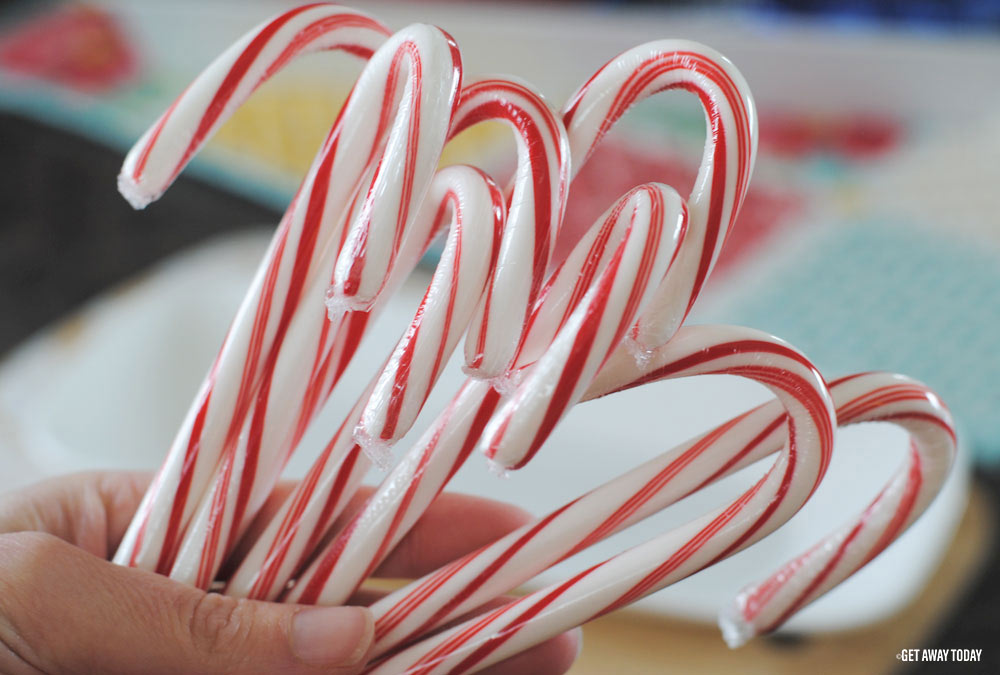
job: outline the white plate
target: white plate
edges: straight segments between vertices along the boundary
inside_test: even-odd
[[[21,346],[0,367],[0,447],[5,448],[5,471],[0,472],[0,490],[44,476],[89,468],[152,468],[157,466],[222,338],[267,241],[259,232],[215,240],[159,265],[135,281],[102,296],[73,317]],[[539,515],[712,425],[767,398],[766,389],[732,377],[715,376],[660,383],[577,407],[530,466],[504,480],[490,474],[481,458],[474,456],[455,478],[450,488],[514,501]],[[761,544],[641,602],[650,611],[708,621],[744,585],[757,580],[865,506],[901,460],[906,445],[903,433],[886,425],[868,425],[841,432],[829,476],[799,515]],[[796,616],[786,627],[791,630],[818,631],[855,627],[876,621],[897,611],[918,592],[941,559],[964,508],[969,468],[963,460],[925,516],[880,558],[847,583]],[[301,475],[370,375],[361,364],[380,362],[418,302],[427,276],[418,272],[374,326],[370,338],[289,466],[290,475]],[[723,502],[761,475],[763,466],[755,466],[608,540],[544,575],[539,583],[558,578],[570,569],[593,563]],[[413,439],[442,405],[462,375],[452,362],[409,440]]]

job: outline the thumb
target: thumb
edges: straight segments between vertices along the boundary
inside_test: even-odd
[[[241,600],[204,592],[149,572],[116,566],[47,534],[29,532],[0,535],[0,673],[136,673],[354,673],[360,670],[373,637],[373,620],[368,609],[357,607],[308,607]]]

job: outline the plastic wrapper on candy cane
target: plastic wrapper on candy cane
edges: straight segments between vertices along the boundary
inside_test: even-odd
[[[770,629],[869,562],[919,516],[939,489],[954,455],[954,434],[947,410],[926,387],[899,376],[874,373],[851,376],[827,385],[805,357],[778,339],[742,327],[679,328],[704,285],[744,199],[756,152],[756,115],[746,84],[731,63],[709,48],[688,41],[662,40],[628,50],[599,69],[569,101],[560,120],[527,84],[494,77],[462,87],[458,46],[440,29],[415,24],[394,35],[363,13],[318,3],[286,12],[254,29],[206,70],[145,135],[127,158],[119,181],[122,192],[138,207],[158,197],[213,132],[257,86],[302,52],[339,49],[369,60],[281,224],[200,393],[115,558],[207,587],[275,483],[283,465],[350,361],[373,315],[392,295],[439,231],[448,230],[444,252],[413,321],[307,474],[253,544],[226,587],[234,595],[303,602],[342,603],[404,536],[477,446],[503,469],[524,466],[575,403],[662,378],[722,372],[752,378],[770,387],[777,397],[601,486],[541,519],[376,602],[376,672],[466,672],[484,668],[577,624],[612,611],[749,546],[785,522],[812,495],[830,460],[834,426],[868,420],[894,421],[909,431],[913,442],[906,464],[861,515],[740,596],[720,621],[731,645]],[[667,186],[652,183],[629,190],[545,278],[566,203],[570,169],[578,170],[614,123],[638,100],[669,88],[691,91],[705,108],[708,130],[701,168],[687,201]],[[427,635],[573,554],[753,461],[778,452],[765,477],[732,503],[554,585],[431,636]],[[465,368],[471,377],[360,511],[340,533],[329,532],[370,463],[411,428],[458,340],[466,331]],[[519,167],[505,195],[481,170],[462,166],[434,171],[444,143],[462,130],[487,118],[505,121],[515,130]]]

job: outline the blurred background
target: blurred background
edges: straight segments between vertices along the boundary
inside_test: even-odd
[[[1000,1],[760,2],[355,3],[395,29],[416,21],[439,24],[459,41],[467,75],[514,74],[536,85],[556,109],[593,70],[624,49],[647,40],[677,36],[707,43],[727,55],[746,76],[759,108],[759,160],[743,212],[692,320],[744,324],[779,335],[809,355],[828,378],[860,370],[892,370],[916,377],[936,389],[955,413],[972,482],[957,478],[947,508],[909,554],[924,559],[912,585],[863,621],[817,621],[730,653],[699,613],[680,610],[684,598],[591,627],[578,673],[606,672],[614,663],[630,672],[658,672],[665,662],[684,672],[871,672],[953,672],[933,664],[900,665],[894,658],[900,648],[983,648],[984,663],[961,665],[961,672],[998,672],[994,610],[1000,599],[993,525],[1000,485],[1000,362],[995,349],[1000,323]],[[361,67],[346,57],[309,56],[263,86],[216,136],[162,200],[142,212],[132,211],[114,189],[123,152],[212,58],[253,25],[294,2],[93,1],[89,2],[0,2],[0,461],[0,490],[77,467],[156,467],[226,327],[267,240]],[[699,163],[706,125],[696,100],[669,93],[638,105],[612,133],[574,183],[565,227],[579,232],[631,185],[655,179],[688,191]],[[445,161],[474,161],[501,178],[514,168],[509,131],[486,124],[458,137],[447,149]]]

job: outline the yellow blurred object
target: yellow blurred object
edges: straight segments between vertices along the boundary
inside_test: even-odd
[[[265,83],[219,130],[209,146],[252,158],[278,170],[302,175],[306,172],[330,128],[349,91],[349,86],[338,86],[305,79],[291,80],[281,78]]]
[[[281,78],[267,82],[221,127],[210,143],[210,147],[253,159],[277,170],[301,176],[305,174],[331,127],[350,90],[349,84],[329,84],[316,78],[300,77],[296,79]],[[444,148],[440,164],[472,163],[488,171],[495,169],[489,161],[503,149],[510,133],[501,122],[484,122],[464,131]]]

